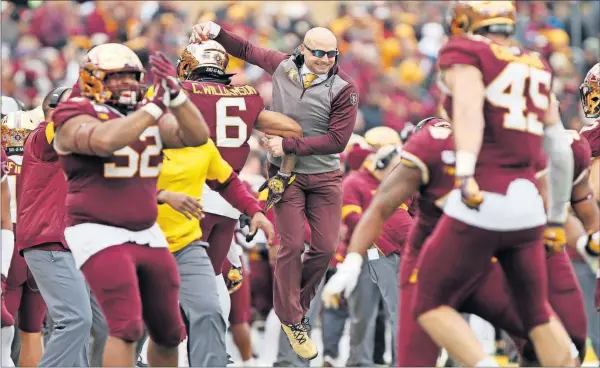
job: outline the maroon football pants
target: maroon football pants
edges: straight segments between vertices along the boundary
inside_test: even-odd
[[[201,240],[208,243],[209,245],[207,252],[213,266],[216,275],[220,274],[230,248],[237,221],[238,220],[216,214],[206,213],[200,224],[202,232]]]
[[[287,324],[299,323],[304,315],[308,312],[310,304],[334,254],[338,244],[340,226],[341,222],[342,190],[341,182],[343,174],[340,169],[331,172],[316,174],[297,174],[294,181],[285,192],[282,199],[274,206],[276,226],[280,237],[280,241],[275,268],[274,287],[274,309],[281,322]],[[304,255],[305,216],[311,229],[311,246]],[[269,173],[272,177],[279,168],[270,164]]]
[[[40,293],[33,275],[29,270],[28,266],[24,258],[15,246],[11,262],[11,266],[6,281],[6,287],[3,297],[5,300],[6,309],[11,316],[16,317],[18,312],[18,328],[22,331],[28,333],[40,333],[46,314],[47,307]]]

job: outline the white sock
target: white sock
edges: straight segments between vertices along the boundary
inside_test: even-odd
[[[499,367],[499,366],[496,360],[492,357],[488,357],[480,361],[475,364],[475,367]]]
[[[14,363],[11,358],[11,347],[15,331],[14,326],[10,326],[1,328],[1,349],[0,353],[1,357],[1,367],[15,367]]]

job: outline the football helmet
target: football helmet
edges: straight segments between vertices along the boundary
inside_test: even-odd
[[[514,1],[456,1],[451,3],[447,21],[450,35],[458,35],[467,33],[471,34],[480,32],[485,33],[499,33],[511,35],[515,32],[515,28],[516,10]]]
[[[143,97],[143,92],[141,88],[141,84],[145,75],[145,70],[138,56],[130,49],[124,45],[116,43],[108,43],[99,45],[91,49],[86,55],[80,69],[79,77],[81,90],[80,94],[89,98],[99,103],[104,103],[116,105],[120,107],[133,108]],[[106,83],[106,77],[112,73],[135,72],[138,85],[119,88],[109,88]]]
[[[402,151],[399,146],[393,144],[389,144],[381,147],[377,151],[374,156],[375,168],[379,170],[385,169],[390,163],[393,159],[395,157]]]
[[[600,63],[596,63],[589,71],[579,89],[581,102],[585,116],[588,118],[600,118]]]
[[[389,145],[401,145],[401,141],[400,136],[395,130],[390,127],[380,126],[371,129],[366,132],[365,135],[366,142],[375,149],[378,149],[384,146]]]
[[[357,134],[352,133],[352,134],[344,150],[344,152],[348,152],[352,150],[357,144],[361,149],[366,149],[370,148],[370,147],[365,138]]]
[[[213,40],[209,40],[198,44],[190,44],[185,48],[177,62],[177,75],[180,80],[185,80],[189,79],[193,72],[199,68],[206,68],[206,72],[210,72],[220,75],[224,74],[229,62],[229,56],[221,44]]]
[[[21,111],[25,110],[24,105],[22,102],[12,97],[5,96],[1,96],[0,108],[1,110],[1,117],[3,118],[10,113],[13,112]]]
[[[38,109],[34,109],[36,110],[12,112],[2,118],[1,127],[1,134],[2,148],[9,154],[19,154],[23,152],[24,141],[31,131],[35,129],[44,119],[43,114],[40,115]]]

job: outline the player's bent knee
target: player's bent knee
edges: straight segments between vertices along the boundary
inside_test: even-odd
[[[133,343],[138,341],[142,337],[144,330],[144,325],[142,319],[135,320],[114,322],[109,321],[109,334],[110,336],[119,338],[129,343]]]
[[[165,349],[176,349],[179,345],[186,337],[186,333],[183,324],[179,326],[171,326],[159,334],[154,334],[150,336],[153,342],[158,346]]]

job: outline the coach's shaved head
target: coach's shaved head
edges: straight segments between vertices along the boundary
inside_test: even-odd
[[[305,35],[304,40],[304,44],[313,49],[321,49],[326,51],[333,50],[337,48],[337,40],[335,36],[329,29],[321,27],[316,27],[309,30]]]
[[[302,52],[306,66],[315,74],[324,74],[328,73],[335,63],[335,57],[330,57],[326,55],[315,55],[315,52],[323,51],[327,52],[337,50],[337,40],[334,34],[329,29],[321,27],[316,27],[309,30],[305,35],[303,45],[300,47]]]

